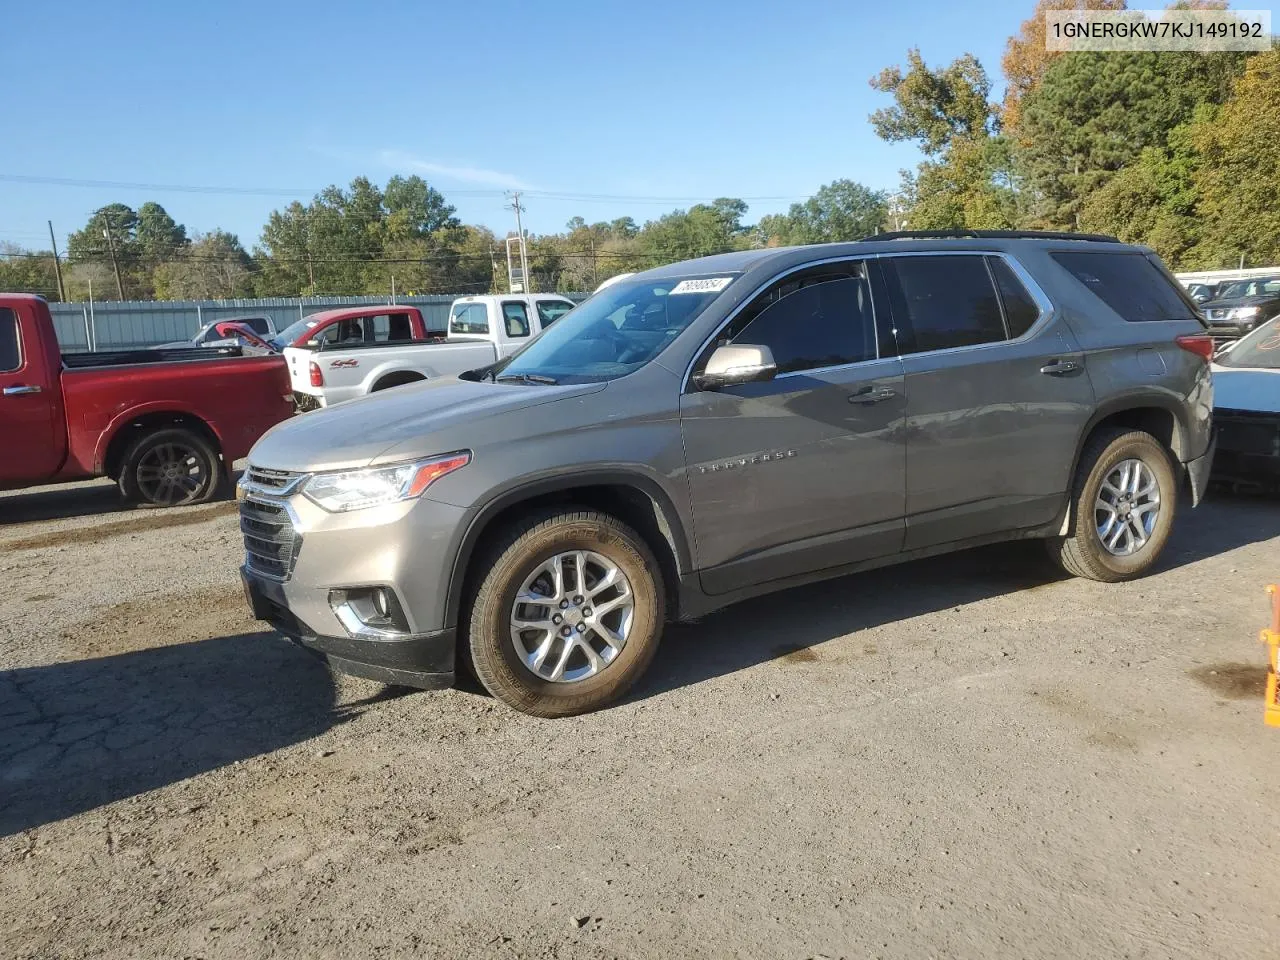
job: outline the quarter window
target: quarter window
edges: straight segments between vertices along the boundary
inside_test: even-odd
[[[1142,254],[1088,253],[1071,251],[1051,253],[1052,258],[1124,320],[1132,322],[1198,319],[1191,305],[1168,278]]]
[[[772,286],[747,307],[724,332],[715,344],[736,343],[769,346],[780,374],[841,365],[873,359],[877,356],[874,314],[865,267],[860,261],[816,267],[790,275]]]
[[[998,287],[1010,338],[1016,339],[1026,333],[1039,317],[1041,310],[1025,287],[1005,260],[999,257],[989,257],[988,262]]]
[[[21,365],[21,356],[17,323],[17,317],[14,311],[8,308],[0,308],[0,372],[9,372],[17,370]]]
[[[979,255],[889,257],[884,260],[886,279],[893,308],[900,350],[903,355],[1002,341],[1007,337],[997,294],[984,258]]]
[[[503,307],[504,323],[507,337],[514,338],[528,337],[530,331],[529,322],[526,307],[522,302],[504,302]]]
[[[391,343],[408,341],[412,339],[412,328],[408,314],[401,313],[386,315],[378,315],[368,319],[372,326],[373,341],[379,343]]]

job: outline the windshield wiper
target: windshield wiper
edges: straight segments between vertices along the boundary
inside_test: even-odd
[[[520,374],[509,374],[496,377],[494,382],[521,382],[535,384],[555,385],[559,382],[554,378],[537,374],[524,373]]]

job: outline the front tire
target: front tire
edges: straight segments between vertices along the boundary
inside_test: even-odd
[[[1176,514],[1178,490],[1177,477],[1170,454],[1154,437],[1145,432],[1109,429],[1092,436],[1081,457],[1074,486],[1068,535],[1049,540],[1050,556],[1069,574],[1104,582],[1119,582],[1143,576],[1154,565],[1168,540]]]
[[[223,477],[222,462],[206,439],[193,431],[181,428],[152,430],[136,439],[125,453],[117,483],[123,496],[128,502],[142,502],[163,507],[203,503],[213,499],[219,491]]]
[[[599,709],[623,696],[648,667],[659,645],[666,606],[659,565],[642,537],[615,518],[595,511],[573,511],[531,516],[490,552],[488,567],[471,606],[466,643],[475,675],[489,693],[520,712],[541,717],[562,717]]]

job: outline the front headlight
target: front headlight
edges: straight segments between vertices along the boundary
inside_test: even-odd
[[[1231,309],[1228,313],[1228,319],[1250,319],[1256,317],[1260,311],[1259,307],[1254,306],[1252,307],[1243,307]]]
[[[468,450],[432,458],[382,467],[312,475],[303,488],[304,495],[322,508],[330,512],[344,512],[382,505],[419,497],[436,480],[467,465],[472,457]]]

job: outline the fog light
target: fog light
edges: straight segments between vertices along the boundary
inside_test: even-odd
[[[406,617],[394,591],[387,587],[357,587],[331,590],[328,598],[331,609],[350,636],[371,639],[393,639],[406,636],[410,633]]]

